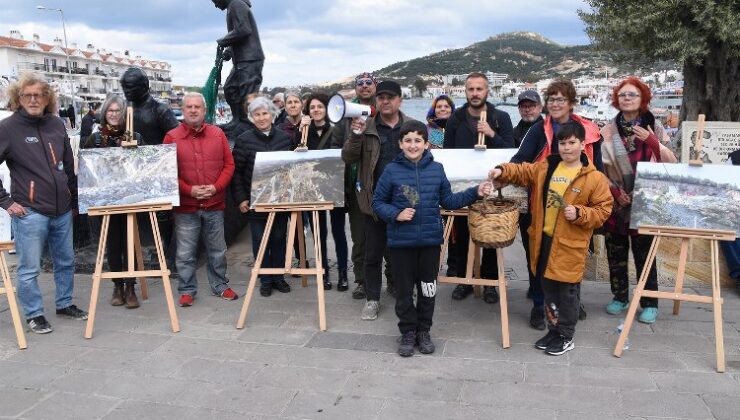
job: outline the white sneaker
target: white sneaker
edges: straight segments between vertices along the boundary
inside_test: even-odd
[[[361,320],[376,320],[378,316],[379,308],[379,301],[373,301],[371,300],[366,302],[366,304],[363,309],[361,316]]]

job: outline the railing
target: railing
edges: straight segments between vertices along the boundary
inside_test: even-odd
[[[22,62],[18,62],[17,65],[19,70],[45,71],[49,71],[48,67],[45,64],[41,63]]]

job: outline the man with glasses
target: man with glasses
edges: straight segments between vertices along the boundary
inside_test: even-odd
[[[366,304],[360,317],[364,320],[374,320],[378,317],[380,293],[382,285],[381,269],[383,257],[387,255],[386,244],[386,224],[375,215],[371,207],[375,185],[387,164],[401,153],[399,144],[400,130],[403,123],[412,119],[401,112],[402,94],[400,85],[392,81],[383,81],[377,85],[376,94],[377,114],[366,121],[359,118],[354,118],[350,127],[350,135],[343,147],[342,158],[349,165],[358,164],[358,174],[355,187],[359,209],[364,213],[365,225],[365,259],[364,257]]]
[[[0,185],[0,205],[10,214],[18,258],[17,275],[17,293],[29,327],[36,334],[50,333],[53,329],[44,316],[42,295],[38,283],[42,253],[47,247],[52,259],[56,290],[55,297],[56,315],[81,320],[87,319],[87,313],[72,304],[74,275],[73,226],[73,213],[77,208],[77,185],[72,151],[64,123],[56,114],[57,98],[51,87],[43,78],[31,73],[27,73],[9,88],[10,108],[14,113],[0,123],[0,163],[7,161],[12,182],[11,195]]]
[[[524,137],[529,129],[536,123],[543,120],[542,113],[543,108],[539,94],[534,90],[525,90],[518,97],[518,109],[521,119],[518,124],[514,128],[514,147],[519,148]]]
[[[493,104],[487,101],[489,90],[487,77],[482,73],[474,72],[467,76],[465,84],[467,103],[455,111],[447,121],[444,140],[444,149],[473,149],[477,143],[479,133],[484,133],[486,148],[514,148],[513,131],[511,120],[508,114],[495,108]],[[468,224],[466,218],[456,218],[454,223],[455,241],[458,245],[455,250],[458,270],[464,271],[467,263],[469,236]],[[498,273],[496,253],[496,249],[484,249],[481,264],[481,277],[487,279],[498,279]],[[474,291],[472,285],[458,284],[453,291],[452,298],[456,300],[462,300]],[[500,299],[494,286],[485,286],[483,298],[486,303],[497,303]],[[486,121],[480,121],[480,114],[486,110]]]
[[[272,103],[276,106],[279,112],[278,116],[275,118],[274,125],[278,126],[285,122],[287,116],[287,112],[285,109],[285,94],[281,92],[274,94],[272,99]]]

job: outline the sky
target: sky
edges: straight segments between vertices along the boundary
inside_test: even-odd
[[[589,43],[577,13],[578,9],[587,7],[584,0],[530,0],[526,1],[478,0],[439,1],[435,0],[374,0],[365,2],[356,0],[252,0],[252,6],[266,58],[263,73],[263,86],[287,86],[335,81],[365,71],[377,70],[393,63],[426,55],[445,49],[461,48],[503,32],[520,31],[538,32],[558,43],[569,45]],[[102,0],[0,0],[0,34],[7,36],[12,29],[20,30],[26,40],[36,33],[49,44],[56,36],[63,38],[60,13],[37,10],[36,5],[63,9],[66,21],[68,42],[83,48],[89,43],[108,51],[127,50],[146,59],[167,61],[172,64],[173,83],[194,86],[203,85],[214,64],[217,39],[226,34],[225,12],[215,8],[211,0],[130,0],[109,2]],[[227,63],[223,71],[223,81],[231,67]]]

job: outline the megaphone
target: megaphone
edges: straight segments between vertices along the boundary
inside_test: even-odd
[[[328,105],[328,116],[330,121],[335,124],[339,123],[343,118],[361,118],[365,120],[369,117],[374,115],[375,110],[372,106],[348,102],[339,94],[334,94],[330,99]]]

